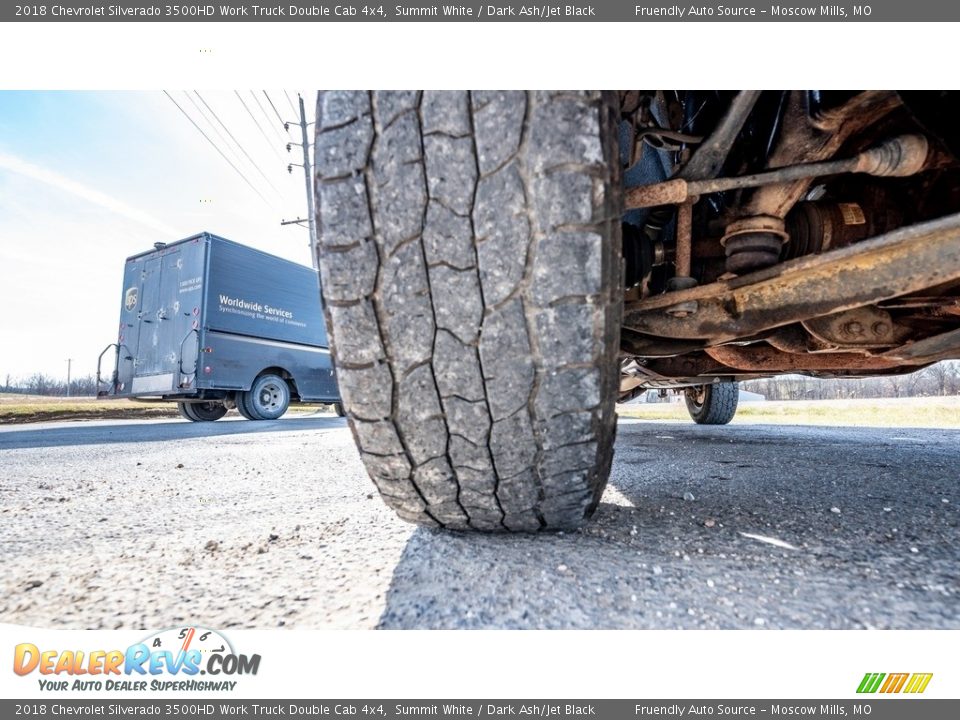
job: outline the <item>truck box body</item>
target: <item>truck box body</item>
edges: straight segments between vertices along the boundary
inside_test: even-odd
[[[248,391],[258,375],[270,369],[293,382],[295,393],[301,401],[330,402],[339,401],[322,312],[317,273],[309,268],[207,233],[203,233],[126,259],[115,375],[109,395],[124,397],[219,398],[231,391]]]

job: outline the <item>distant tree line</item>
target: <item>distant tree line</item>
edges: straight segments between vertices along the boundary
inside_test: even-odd
[[[740,383],[742,389],[764,395],[769,400],[816,400],[862,398],[892,398],[960,395],[960,364],[956,361],[944,361],[910,374],[867,378],[820,379],[797,375],[789,375]]]
[[[5,393],[14,393],[47,396],[95,396],[97,392],[96,376],[92,375],[71,378],[68,391],[66,378],[58,378],[42,373],[36,373],[26,378],[13,378],[10,373],[5,375],[4,382],[0,390]]]
[[[868,378],[820,379],[797,375],[788,375],[740,383],[742,389],[763,395],[770,400],[814,400],[860,398],[888,398],[960,395],[960,361],[944,361],[910,374]],[[0,392],[52,396],[64,396],[68,395],[66,380],[41,373],[35,373],[27,378],[15,379],[8,373]],[[97,391],[95,375],[71,378],[69,396],[95,396]]]

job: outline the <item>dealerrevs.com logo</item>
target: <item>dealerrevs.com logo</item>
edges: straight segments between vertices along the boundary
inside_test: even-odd
[[[233,677],[257,674],[261,659],[259,654],[239,654],[222,634],[214,630],[195,626],[165,629],[123,649],[107,650],[46,649],[29,642],[17,644],[14,649],[13,671],[20,676],[29,676],[36,673],[40,689],[47,691],[203,691],[233,691],[238,683]]]

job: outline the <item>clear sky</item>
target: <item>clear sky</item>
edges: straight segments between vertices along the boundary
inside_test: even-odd
[[[301,140],[299,125],[286,132],[276,115],[293,122],[297,91],[269,90],[214,91],[170,90],[170,94],[257,190],[252,189],[163,92],[0,92],[0,385],[8,374],[22,379],[38,371],[61,379],[66,376],[67,359],[72,357],[74,377],[94,373],[99,352],[116,338],[124,258],[151,248],[155,241],[170,242],[205,230],[304,264],[310,264],[307,230],[299,226],[280,226],[281,219],[306,218],[306,196],[302,168],[287,172],[287,162],[302,162],[302,150],[295,145],[288,154],[284,142]],[[315,93],[303,92],[309,122],[313,119]]]

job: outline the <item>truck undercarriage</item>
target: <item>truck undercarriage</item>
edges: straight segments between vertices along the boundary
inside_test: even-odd
[[[960,353],[960,219],[960,167],[954,154],[959,136],[948,124],[957,100],[949,93],[844,92],[620,92],[625,177],[623,243],[627,277],[622,335],[620,400],[627,400],[648,388],[671,388],[785,373],[832,377],[905,373]]]

